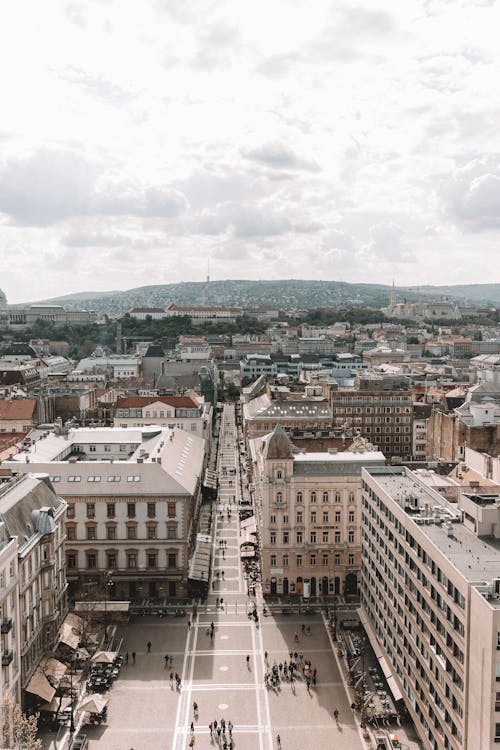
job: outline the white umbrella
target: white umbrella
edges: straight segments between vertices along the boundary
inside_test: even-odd
[[[113,663],[117,655],[117,652],[103,651],[99,651],[91,657],[91,663],[106,663],[110,664]]]
[[[83,699],[83,700],[78,709],[90,713],[101,713],[103,709],[104,709],[108,702],[108,698],[100,695],[93,695]]]

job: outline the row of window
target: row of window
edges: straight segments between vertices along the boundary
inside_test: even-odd
[[[116,518],[116,503],[106,503],[106,516],[109,518]],[[132,518],[136,517],[137,513],[136,503],[134,502],[126,503],[127,507],[127,517]],[[86,518],[95,518],[96,512],[96,508],[95,503],[86,503]],[[152,502],[153,503],[147,503],[147,508],[146,510],[148,518],[155,518],[157,514],[156,503]],[[167,502],[167,516],[170,518],[175,518],[176,514],[176,502]],[[75,518],[75,504],[69,504],[67,511],[67,518]]]
[[[309,565],[314,566],[318,564],[318,560],[321,560],[321,566],[328,566],[330,563],[330,556],[328,552],[324,552],[317,554],[315,551],[309,554]],[[304,563],[304,557],[302,553],[297,553],[295,556],[295,561],[296,567],[302,567]],[[276,568],[278,563],[278,554],[270,554],[270,568]],[[281,556],[282,567],[284,568],[289,567],[289,556],[287,552]],[[347,554],[347,562],[348,566],[355,566],[355,554]],[[342,556],[339,554],[334,554],[334,564],[337,566],[342,565]]]
[[[303,511],[296,511],[296,524],[299,525],[303,524]],[[342,515],[341,511],[335,511],[334,518],[335,523],[342,523]],[[329,523],[329,511],[322,511],[322,523]],[[317,511],[311,511],[310,516],[310,523],[317,523]],[[348,516],[348,523],[355,523],[355,511],[349,511]],[[289,523],[289,514],[284,514],[281,520],[285,526]],[[277,524],[277,518],[276,514],[270,514],[270,524]]]
[[[127,569],[138,569],[138,552],[134,551],[130,551],[125,554]],[[158,569],[159,553],[155,552],[148,552],[146,555],[146,567],[149,569]],[[74,551],[67,551],[67,570],[76,570],[78,567],[78,553]],[[106,565],[108,569],[117,569],[118,565],[118,552],[112,551],[106,553]],[[97,552],[90,551],[86,553],[86,569],[97,570],[97,561],[98,557]],[[172,569],[177,568],[177,552],[169,552],[166,559],[167,567]]]
[[[337,491],[337,492],[331,494],[326,491],[322,493],[322,503],[329,503],[332,495],[335,503],[342,503],[342,493]],[[300,504],[304,504],[304,498],[307,497],[306,492],[298,491],[295,497],[296,503]],[[319,495],[316,491],[311,491],[309,494],[309,503],[316,503]],[[355,493],[351,490],[348,494],[348,503],[355,503]],[[283,492],[276,492],[276,502],[283,502]],[[279,471],[277,478],[281,478]]]
[[[96,540],[100,538],[97,533],[97,526],[90,525],[86,527],[86,540]],[[106,528],[106,540],[115,540],[119,539],[115,525],[108,525]],[[131,525],[126,527],[126,534],[125,538],[129,540],[141,538],[137,534],[137,529],[136,525]],[[149,525],[146,529],[146,539],[153,540],[158,539],[157,525]],[[167,527],[167,539],[174,540],[178,538],[177,524],[169,524]],[[66,531],[68,541],[74,541],[78,539],[77,528],[75,526],[68,525]]]
[[[66,480],[71,483],[77,483],[82,481],[82,477],[79,475],[69,475]],[[130,475],[126,477],[126,482],[141,482],[141,475]],[[87,477],[87,482],[92,482],[96,483],[101,482],[101,475],[91,475]],[[118,475],[110,475],[103,481],[112,482],[120,482],[122,478]],[[51,482],[56,483],[61,481],[61,475],[55,475],[50,477]],[[125,477],[123,477],[124,481]]]
[[[304,542],[304,534],[302,530],[297,530],[295,533],[295,544],[301,544]],[[348,530],[347,539],[348,543],[355,543],[356,539],[356,533],[354,529]],[[336,545],[342,543],[342,533],[339,531],[334,531],[333,536],[333,541]],[[309,531],[309,542],[313,544],[318,543],[318,533],[315,531]],[[289,544],[290,542],[291,535],[289,531],[283,531],[281,543],[284,544]],[[322,531],[321,533],[322,543],[330,544],[330,536],[329,531]],[[269,540],[269,544],[276,544],[277,540],[277,531],[270,531]]]

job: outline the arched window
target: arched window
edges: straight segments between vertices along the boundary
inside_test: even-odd
[[[302,492],[297,492],[296,497],[296,502],[299,503],[303,503],[303,496]]]
[[[316,503],[317,499],[316,492],[312,491],[310,495],[310,502],[312,503]]]
[[[277,492],[276,497],[276,501],[277,503],[281,503],[282,501],[282,492]]]

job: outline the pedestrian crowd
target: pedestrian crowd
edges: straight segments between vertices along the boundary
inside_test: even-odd
[[[264,675],[264,683],[266,688],[278,691],[281,689],[281,682],[285,681],[290,683],[292,690],[295,690],[295,682],[298,676],[304,680],[308,693],[311,687],[316,687],[318,679],[318,675],[317,668],[313,666],[310,660],[304,658],[304,654],[290,651],[288,660],[278,663],[275,659],[271,668],[269,665],[268,654],[266,650],[265,655],[265,663],[268,668]]]
[[[234,726],[230,719],[227,723],[224,718],[221,718],[219,722],[216,720],[210,722],[208,726],[212,742],[216,742],[221,750],[233,750],[233,732]]]

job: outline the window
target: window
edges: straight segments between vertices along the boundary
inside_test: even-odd
[[[316,492],[311,492],[310,497],[310,502],[312,503],[316,503],[317,499]]]
[[[276,495],[276,502],[278,503],[282,503],[283,499],[282,496],[282,492],[277,492]]]
[[[54,483],[60,482],[61,477],[59,476],[53,476],[49,478],[52,483]]]
[[[113,503],[108,503],[107,506],[107,517],[110,518],[114,518],[115,516],[115,504]]]
[[[80,482],[81,480],[81,476],[70,475],[69,477],[68,475],[68,482]]]
[[[136,513],[136,504],[134,503],[127,503],[127,516],[130,518],[135,517]]]
[[[340,511],[336,511],[335,514],[335,523],[341,523],[341,513]]]
[[[298,524],[302,524],[303,522],[303,515],[302,511],[298,511],[296,515],[296,523]]]
[[[329,542],[329,532],[327,531],[323,531],[322,534],[322,540],[323,544],[328,544]]]
[[[335,559],[334,557],[335,563],[336,567],[337,566],[341,565],[341,555],[339,554],[335,554]]]
[[[323,497],[322,495],[323,503],[328,503],[329,501],[329,496],[328,492],[323,492]]]
[[[115,540],[116,538],[116,527],[114,526],[108,526],[107,529],[107,539],[110,540]]]
[[[354,543],[355,539],[355,531],[351,529],[348,532],[348,542],[350,543]]]
[[[311,521],[311,523],[316,523],[317,519],[317,516],[316,511],[312,511],[310,515]]]
[[[119,482],[121,481],[121,477],[118,475],[109,475],[107,478],[107,482]]]
[[[316,538],[317,536],[316,531],[311,531],[310,534],[310,543],[316,543]]]
[[[355,521],[355,512],[353,511],[349,511],[348,518],[349,523],[354,523]]]
[[[157,538],[157,531],[156,526],[150,525],[147,528],[147,537],[149,540],[153,540]]]
[[[67,536],[67,540],[70,541],[74,541],[76,538],[76,528],[73,526],[67,526],[66,530]]]
[[[329,516],[328,511],[324,511],[322,515],[323,523],[328,523],[329,519]]]
[[[289,556],[288,554],[284,554],[283,557],[283,567],[288,567],[289,565]]]
[[[302,554],[297,554],[296,557],[296,566],[298,567],[302,567]]]
[[[95,518],[95,504],[93,503],[88,503],[87,506],[87,518]]]
[[[316,553],[311,553],[310,556],[310,564],[311,566],[315,566],[316,564]]]
[[[276,473],[276,478],[278,479],[282,479],[282,471],[280,470],[279,469]]]
[[[156,553],[148,553],[147,558],[147,562],[148,568],[156,568],[157,564],[157,557]]]
[[[341,541],[341,533],[338,531],[337,530],[334,534],[334,542],[336,543],[340,543]]]
[[[74,504],[68,504],[67,511],[67,518],[70,519],[75,518],[75,508]]]
[[[348,557],[348,564],[349,566],[353,566],[355,563],[355,558],[354,554],[349,554]]]
[[[129,553],[127,556],[127,567],[130,568],[136,568],[137,566],[137,555],[134,553]]]
[[[97,565],[97,561],[96,554],[92,552],[93,553],[88,552],[90,553],[87,553],[87,568],[90,569],[96,569]]]
[[[340,503],[341,501],[341,495],[338,491],[336,494],[335,492],[335,501],[336,503]]]
[[[67,554],[67,568],[70,569],[76,569],[77,565],[77,554],[72,552]]]
[[[100,482],[101,480],[101,476],[97,475],[89,475],[87,479],[88,482]]]
[[[108,569],[116,569],[117,565],[117,558],[116,553],[112,552],[114,553],[108,553],[107,558],[107,565]]]
[[[283,538],[283,544],[289,544],[289,532],[284,530],[282,540]]]
[[[168,567],[171,568],[176,568],[177,566],[177,553],[173,552],[174,553],[168,553]]]
[[[275,514],[271,514],[270,517],[270,523],[272,524],[276,524],[276,516]]]
[[[141,478],[140,476],[136,475],[130,475],[128,476],[127,477],[127,482],[139,482]]]
[[[134,526],[127,526],[127,539],[136,539],[136,527]]]
[[[302,504],[303,502],[303,493],[301,492],[297,492],[296,497],[296,501],[298,504]]]
[[[275,554],[271,554],[270,557],[270,566],[273,568],[275,568],[277,564],[277,555]]]
[[[283,517],[283,524],[288,525],[289,523],[289,518],[288,514],[284,514]]]
[[[176,503],[174,502],[169,502],[167,508],[168,517],[175,517],[176,515]]]
[[[329,558],[328,553],[323,553],[322,556],[322,562],[323,566],[328,566],[329,562]]]
[[[271,531],[270,534],[270,544],[276,544],[276,533],[275,531]]]
[[[87,540],[95,540],[96,538],[96,527],[94,526],[88,526],[87,529]]]
[[[150,518],[154,518],[156,515],[156,504],[154,503],[147,503],[147,517]]]
[[[177,535],[177,529],[176,525],[169,525],[167,528],[167,538],[173,540],[171,539],[176,539]]]
[[[348,499],[349,503],[354,503],[355,501],[355,493],[351,491],[350,493],[349,491],[349,497]]]
[[[298,544],[302,544],[303,540],[303,532],[299,530],[299,531],[296,532],[296,543]]]

